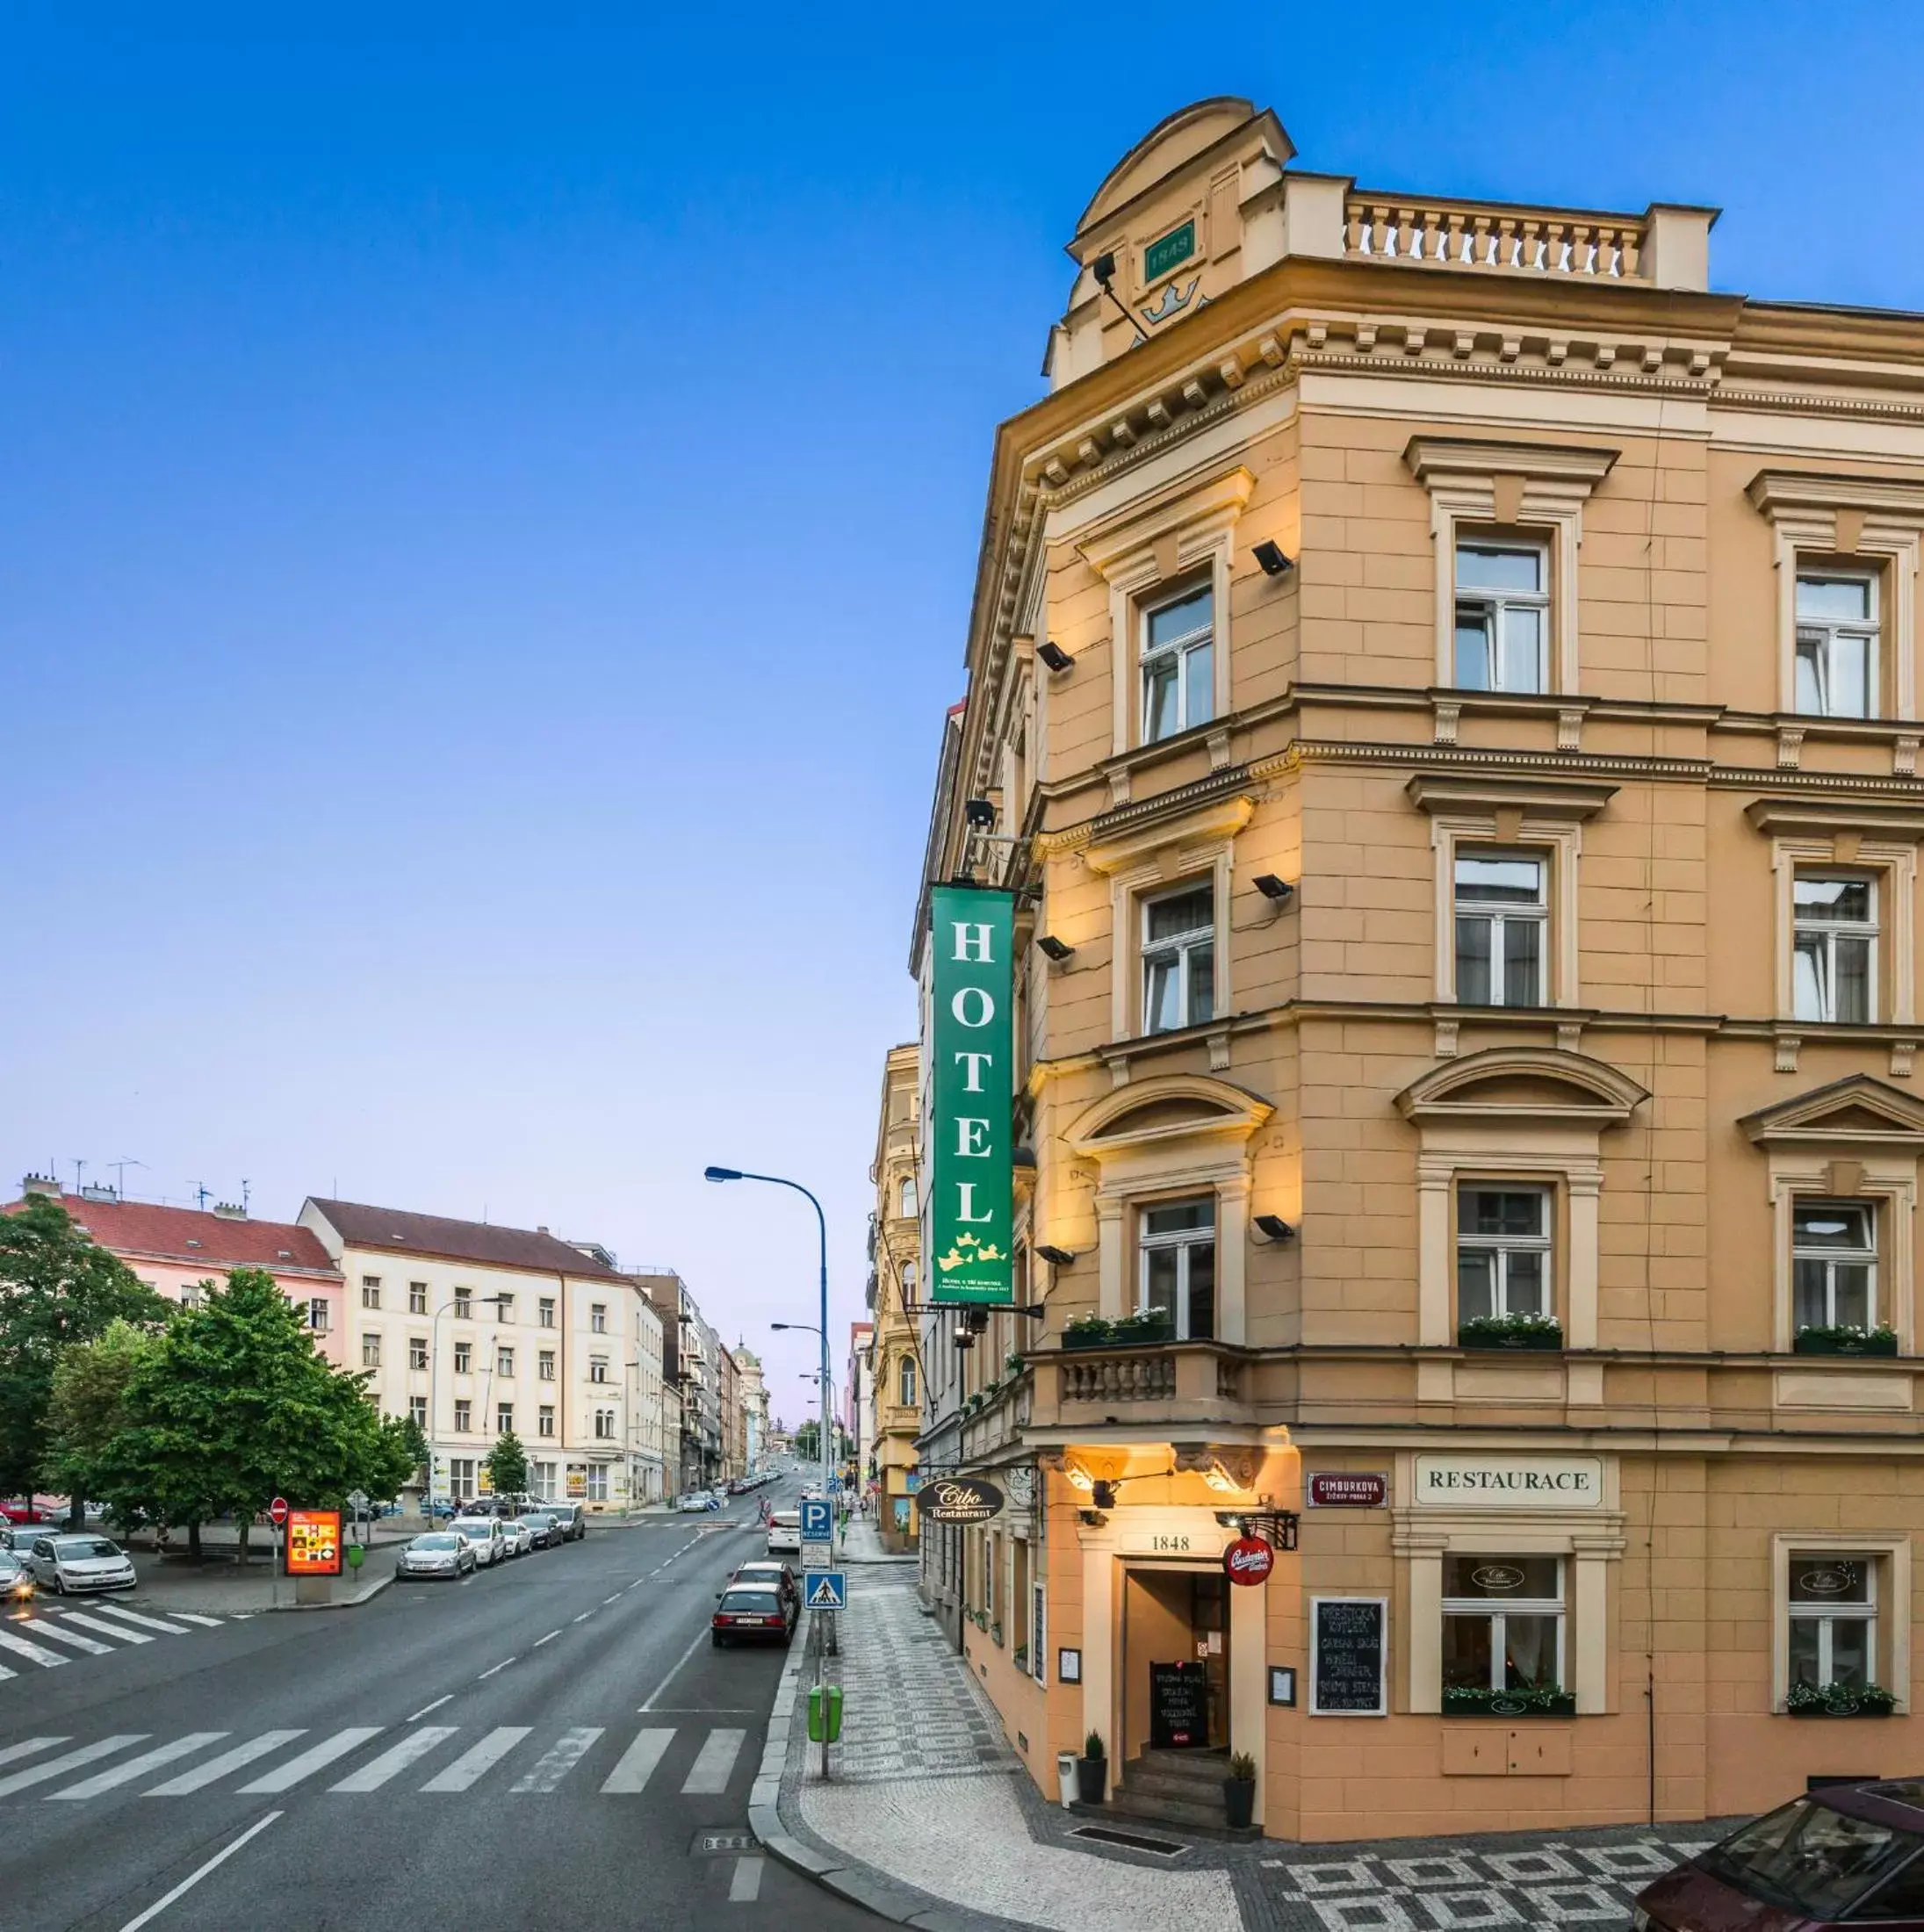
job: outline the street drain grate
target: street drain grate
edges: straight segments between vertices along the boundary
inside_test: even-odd
[[[731,1831],[711,1830],[697,1834],[691,1848],[691,1856],[718,1856],[752,1852],[759,1848],[752,1831],[742,1829]]]
[[[1190,1849],[1186,1846],[1099,1827],[1076,1827],[1070,1835],[1167,1857],[1180,1856]]]

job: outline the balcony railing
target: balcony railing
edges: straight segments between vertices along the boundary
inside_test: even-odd
[[[1344,198],[1344,253],[1348,257],[1615,281],[1643,280],[1647,222],[1642,216],[1538,209],[1508,205],[1373,195],[1358,191]]]

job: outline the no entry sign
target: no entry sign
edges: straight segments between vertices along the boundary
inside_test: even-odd
[[[289,1505],[284,1497],[277,1496],[270,1502],[268,1512],[270,1521],[277,1527],[285,1525],[289,1515]]]

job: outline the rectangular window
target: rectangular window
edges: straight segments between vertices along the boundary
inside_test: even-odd
[[[514,1320],[515,1296],[508,1293],[501,1293],[495,1299],[497,1322],[501,1323],[511,1323]]]
[[[1456,998],[1460,1004],[1519,1007],[1544,1006],[1547,922],[1546,863],[1542,858],[1459,852],[1454,861]]]
[[[1144,743],[1167,739],[1214,717],[1213,661],[1213,588],[1204,585],[1144,610],[1142,621],[1142,734]]]
[[[313,1333],[328,1333],[330,1328],[330,1314],[328,1301],[321,1298],[311,1298],[308,1304],[308,1326]]]
[[[1538,694],[1547,689],[1548,570],[1546,552],[1541,547],[1459,542],[1455,553],[1455,683],[1461,688]]]
[[[540,1380],[551,1381],[556,1380],[556,1352],[552,1350],[543,1350],[538,1352],[537,1364],[537,1373]]]
[[[381,1307],[381,1282],[379,1277],[364,1276],[361,1284],[361,1304],[364,1308],[378,1309]]]
[[[603,1334],[608,1333],[607,1316],[607,1308],[605,1304],[595,1303],[590,1306],[590,1328],[592,1333]]]
[[[609,1472],[606,1465],[590,1465],[587,1470],[587,1500],[591,1502],[607,1502],[609,1495]]]
[[[361,1340],[361,1356],[364,1368],[378,1368],[381,1364],[381,1337],[377,1333],[363,1334]]]
[[[598,1439],[612,1439],[614,1433],[614,1412],[610,1409],[596,1409],[594,1415],[594,1435]]]
[[[590,1359],[589,1379],[592,1383],[606,1383],[609,1381],[608,1358],[601,1356],[596,1356]]]
[[[472,1292],[471,1288],[457,1287],[454,1294],[454,1313],[457,1320],[472,1319]]]
[[[1879,629],[1877,575],[1799,571],[1796,588],[1795,703],[1798,712],[1832,717],[1869,717],[1877,714]]]
[[[1563,1689],[1564,1612],[1561,1559],[1553,1556],[1472,1556],[1451,1554],[1445,1558],[1443,1652],[1443,1681],[1446,1689],[1503,1690]]]
[[[1457,1254],[1459,1323],[1484,1317],[1551,1315],[1551,1198],[1548,1189],[1477,1186],[1459,1189]]]
[[[496,1426],[498,1434],[512,1433],[514,1426],[514,1409],[511,1403],[503,1402],[497,1405]]]
[[[537,1323],[540,1327],[552,1329],[556,1324],[556,1300],[551,1297],[543,1297],[538,1301],[537,1314]]]
[[[515,1373],[515,1352],[512,1347],[500,1345],[497,1349],[496,1373],[503,1377],[512,1377]]]
[[[1877,1321],[1877,1263],[1875,1210],[1870,1204],[1800,1202],[1793,1207],[1793,1316],[1796,1327],[1874,1326]]]
[[[897,1400],[900,1406],[913,1408],[918,1402],[918,1373],[916,1359],[912,1355],[904,1354],[900,1359],[898,1366],[898,1385]]]
[[[415,1315],[424,1315],[428,1313],[428,1283],[415,1281],[409,1284],[408,1313]]]
[[[556,1465],[551,1460],[534,1462],[531,1472],[532,1492],[538,1498],[546,1500],[554,1498]]]
[[[478,1486],[477,1466],[475,1459],[450,1458],[449,1466],[451,1491],[458,1497],[472,1497],[476,1494]]]
[[[1830,1554],[1805,1555],[1791,1553],[1789,1566],[1789,1682],[1791,1685],[1859,1687],[1877,1682],[1876,1563],[1868,1557]]]
[[[537,1432],[540,1437],[551,1438],[555,1433],[555,1408],[551,1405],[542,1405],[537,1410]]]
[[[1142,905],[1142,964],[1143,993],[1142,1033],[1148,1034],[1207,1022],[1214,1015],[1214,943],[1213,886],[1206,884],[1146,898]]]
[[[465,1399],[457,1399],[454,1403],[454,1428],[458,1432],[469,1432],[472,1427],[472,1402]]]
[[[1170,1319],[1177,1339],[1195,1340],[1214,1337],[1215,1222],[1213,1196],[1161,1204],[1142,1209],[1139,1232],[1141,1309]]]
[[[454,1345],[453,1357],[454,1373],[462,1374],[472,1373],[472,1344],[465,1342],[458,1342]]]
[[[408,1339],[408,1366],[410,1370],[425,1371],[429,1366],[429,1340],[425,1337],[414,1337]]]
[[[416,1426],[425,1431],[428,1424],[428,1402],[424,1396],[409,1397],[408,1412]]]
[[[898,1217],[904,1219],[915,1219],[917,1213],[917,1198],[915,1179],[912,1176],[902,1178],[898,1192]]]
[[[1877,886],[1871,879],[1816,874],[1798,869],[1794,877],[1793,1013],[1798,1019],[1823,1022],[1869,1024],[1877,1011],[1876,959],[1877,932]]]

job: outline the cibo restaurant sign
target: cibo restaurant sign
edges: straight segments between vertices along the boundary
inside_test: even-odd
[[[1603,1466],[1600,1459],[1586,1457],[1531,1457],[1437,1453],[1416,1457],[1415,1500],[1420,1504],[1478,1508],[1560,1509],[1600,1507],[1603,1500]]]
[[[946,1477],[925,1480],[919,1493],[919,1506],[923,1520],[951,1524],[977,1524],[990,1520],[1002,1510],[1005,1499],[1000,1490],[989,1482],[976,1478]]]
[[[937,1303],[1007,1302],[1012,1299],[1012,894],[987,889],[941,884],[932,890],[931,1009],[928,1026],[932,1091],[926,1143],[931,1179],[929,1295]]]

